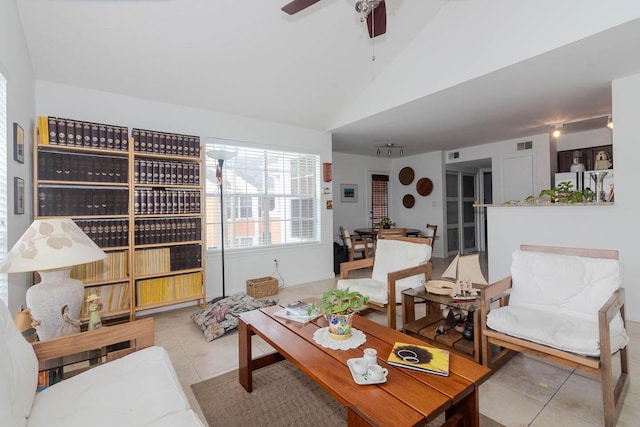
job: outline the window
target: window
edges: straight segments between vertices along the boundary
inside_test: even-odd
[[[388,187],[389,175],[374,174],[371,176],[372,182],[372,208],[371,212],[372,216],[372,221],[374,226],[380,222],[384,216],[388,216]]]
[[[318,155],[240,146],[232,141],[218,140],[208,140],[206,150],[224,151],[234,153],[233,157],[224,161],[222,170],[225,249],[237,249],[319,242],[320,230],[320,159]],[[209,249],[219,248],[221,239],[220,218],[220,186],[216,177],[217,159],[206,158],[206,222],[207,243]]]
[[[0,182],[7,183],[7,134],[6,81],[1,73],[0,76],[0,151],[3,155],[0,155]],[[7,251],[7,184],[0,186],[0,260],[5,258]],[[0,275],[0,299],[8,305],[8,283],[7,274],[4,273]]]

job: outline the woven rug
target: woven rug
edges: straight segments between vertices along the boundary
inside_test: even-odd
[[[253,393],[247,393],[238,382],[238,371],[233,371],[192,385],[191,387],[209,426],[301,426],[316,427],[346,426],[346,409],[329,394],[289,362],[285,360],[253,372]],[[499,427],[502,425],[481,415],[481,427]],[[428,425],[439,426],[445,421],[443,415]]]

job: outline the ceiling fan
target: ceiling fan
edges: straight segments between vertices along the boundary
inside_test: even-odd
[[[362,23],[366,19],[369,36],[373,38],[386,33],[386,9],[385,0],[358,0],[355,4],[356,11],[360,13]],[[293,0],[280,9],[291,16],[307,8],[321,0]]]

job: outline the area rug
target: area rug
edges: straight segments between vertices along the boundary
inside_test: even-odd
[[[257,370],[253,374],[253,393],[247,393],[239,383],[237,370],[194,384],[191,387],[209,426],[279,426],[301,426],[316,427],[346,426],[346,408],[287,360]],[[481,415],[480,427],[499,427],[503,425]],[[440,426],[444,421],[444,415],[431,422],[429,426]]]

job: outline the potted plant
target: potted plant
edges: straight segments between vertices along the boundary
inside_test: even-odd
[[[323,315],[329,321],[329,336],[334,339],[341,340],[348,339],[351,335],[351,331],[352,317],[356,311],[369,301],[369,297],[363,295],[359,292],[352,292],[347,288],[343,290],[337,289],[332,289],[325,292],[319,301],[315,302],[309,310],[309,315],[313,311]]]
[[[387,229],[391,228],[391,227],[393,224],[390,218],[386,216],[385,215],[377,225],[380,228]]]

